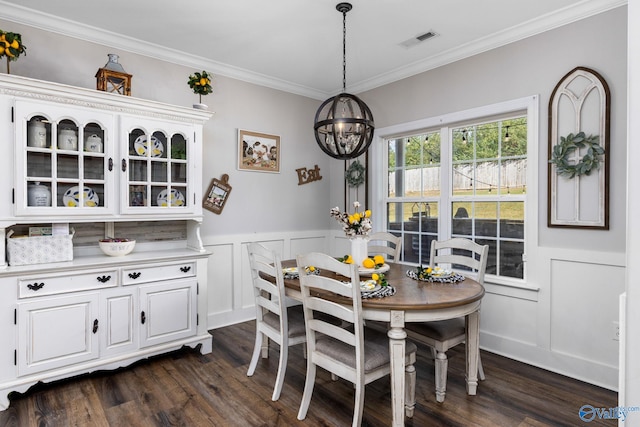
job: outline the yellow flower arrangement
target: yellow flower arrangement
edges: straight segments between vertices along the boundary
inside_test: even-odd
[[[370,210],[358,211],[360,204],[357,200],[353,203],[355,211],[352,215],[345,212],[341,212],[337,206],[331,209],[330,214],[333,218],[342,223],[342,227],[347,237],[362,236],[368,236],[372,229],[371,216],[372,214]]]

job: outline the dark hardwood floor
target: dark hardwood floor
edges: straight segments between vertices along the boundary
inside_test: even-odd
[[[213,352],[205,356],[190,348],[140,362],[117,371],[99,372],[49,384],[38,384],[24,394],[12,393],[10,408],[0,413],[0,427],[17,426],[222,426],[351,426],[354,392],[352,385],[341,380],[333,382],[328,373],[320,370],[307,418],[304,422],[296,419],[304,384],[306,363],[300,346],[290,348],[289,363],[281,398],[276,402],[270,401],[277,368],[278,347],[272,345],[269,358],[260,361],[253,377],[246,377],[254,340],[254,322],[248,322],[211,331],[213,336]],[[446,402],[436,403],[434,392],[434,366],[427,348],[419,346],[418,362],[417,403],[414,417],[405,422],[409,426],[578,426],[587,424],[578,417],[579,408],[586,404],[599,408],[617,407],[617,393],[610,391],[489,353],[481,352],[487,380],[479,384],[477,396],[466,396],[464,380],[464,346],[451,350]],[[383,378],[366,387],[363,426],[389,426],[391,421],[389,379]],[[587,425],[615,426],[617,421],[596,419]]]

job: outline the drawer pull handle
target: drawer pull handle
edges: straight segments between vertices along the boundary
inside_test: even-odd
[[[44,287],[45,284],[42,282],[40,283],[28,284],[27,287],[28,288],[33,291],[37,291]]]
[[[189,270],[190,272],[191,266],[183,266],[185,267],[180,267],[180,271],[184,272],[182,273],[187,273]]]
[[[141,314],[141,323],[144,324],[145,324],[146,320],[146,315],[144,311],[142,311]]]
[[[136,279],[140,277],[141,275],[141,273],[139,272],[132,272],[134,273],[129,273],[128,275],[130,278],[135,280]]]
[[[102,283],[104,283],[108,282],[111,278],[111,276],[103,276],[105,275],[97,277],[97,280]]]
[[[93,327],[92,332],[95,334],[98,330],[98,319],[95,319],[93,323]]]

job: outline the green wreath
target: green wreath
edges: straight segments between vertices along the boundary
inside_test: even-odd
[[[554,146],[550,162],[556,166],[556,171],[558,175],[565,176],[570,179],[576,176],[589,175],[593,170],[597,169],[600,161],[600,156],[605,155],[605,149],[598,144],[599,137],[596,135],[585,136],[585,132],[579,132],[575,135],[571,133],[565,137],[560,137],[560,143]],[[575,164],[570,163],[568,156],[577,150],[587,147],[587,153]]]
[[[365,179],[365,169],[363,165],[357,160],[352,163],[345,172],[345,178],[348,184],[352,187],[357,187],[363,183]]]

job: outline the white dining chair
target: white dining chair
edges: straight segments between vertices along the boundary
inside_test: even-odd
[[[365,384],[390,374],[389,338],[385,334],[365,327],[363,320],[359,273],[356,265],[343,263],[328,255],[319,253],[311,253],[297,256],[297,264],[300,271],[305,266],[314,266],[322,271],[322,275],[310,275],[300,274],[300,285],[304,310],[307,338],[307,375],[301,404],[298,414],[299,421],[305,419],[310,403],[315,382],[317,366],[323,368],[339,377],[351,382],[355,385],[355,397],[353,427],[361,426],[363,413]],[[416,377],[414,364],[416,359],[416,345],[407,340],[405,355],[405,382],[405,414],[412,418],[415,405],[415,385]],[[327,316],[342,319],[342,327],[331,324],[323,320]],[[342,300],[336,302],[336,296]]]
[[[466,329],[466,323],[465,316],[441,321],[406,323],[405,328],[408,337],[416,341],[421,342],[431,347],[435,363],[436,401],[444,402],[446,391],[448,361],[446,352],[451,348],[465,341]],[[483,285],[489,250],[489,245],[480,245],[468,239],[460,238],[454,238],[443,241],[432,241],[429,266],[431,267],[438,266],[456,269],[462,267],[459,273],[473,278]],[[478,352],[478,375],[481,380],[486,379]]]
[[[369,235],[368,252],[371,257],[379,254],[385,256],[388,261],[399,262],[402,248],[402,237],[393,234],[388,232],[376,232]]]
[[[279,399],[284,381],[288,357],[288,350],[290,346],[301,344],[306,341],[304,318],[301,305],[286,307],[283,271],[280,258],[274,251],[269,250],[259,243],[251,243],[247,245],[254,292],[256,312],[256,333],[254,349],[247,376],[252,376],[255,371],[259,357],[267,358],[269,350],[269,339],[278,344],[280,353],[276,380],[272,397],[273,402]],[[272,277],[273,282],[268,280],[266,276]]]

